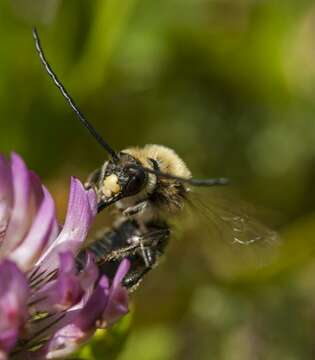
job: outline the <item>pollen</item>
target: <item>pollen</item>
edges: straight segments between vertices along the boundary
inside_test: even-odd
[[[119,184],[117,175],[113,174],[111,174],[104,179],[102,190],[103,194],[107,197],[110,197],[118,193],[121,189]]]

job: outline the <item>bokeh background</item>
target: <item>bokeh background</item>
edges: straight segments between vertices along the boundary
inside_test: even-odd
[[[256,268],[233,269],[233,263],[247,260],[231,245],[227,254],[214,239],[204,239],[204,230],[200,224],[187,230],[183,226],[171,245],[166,258],[157,269],[147,276],[141,288],[133,295],[133,314],[98,343],[98,356],[87,350],[80,356],[88,359],[195,360],[313,359],[315,355],[315,47],[315,2],[310,0],[93,0],[1,0],[0,5],[0,152],[8,154],[13,150],[21,154],[29,165],[39,174],[56,198],[61,219],[65,210],[70,176],[75,175],[83,179],[103,162],[106,155],[81,126],[43,70],[34,49],[31,33],[32,24],[38,25],[46,55],[82,110],[115,149],[150,143],[160,143],[174,148],[186,161],[195,175],[200,177],[227,176],[232,179],[234,192],[247,202],[255,205],[254,215],[262,218],[281,234],[281,245],[270,245],[271,259]],[[96,224],[96,229],[111,222],[110,216],[104,215]],[[233,200],[232,208],[244,207],[244,203]]]

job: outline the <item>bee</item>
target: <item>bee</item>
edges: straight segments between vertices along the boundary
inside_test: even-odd
[[[72,109],[77,117],[90,133],[109,155],[109,159],[89,176],[85,184],[86,189],[93,189],[97,195],[98,213],[114,204],[118,210],[113,227],[99,234],[93,243],[78,254],[78,264],[83,266],[86,250],[92,251],[95,255],[99,268],[107,274],[115,271],[119,262],[126,257],[130,259],[131,269],[123,280],[123,285],[131,291],[137,287],[146,273],[157,265],[169,241],[172,230],[169,219],[179,214],[189,200],[192,186],[204,186],[208,187],[226,185],[229,181],[225,178],[195,179],[185,163],[172,149],[161,145],[147,145],[142,148],[138,147],[132,147],[117,152],[105,141],[81,112],[47,61],[43,51],[37,31],[33,28],[33,35],[36,47],[41,63]],[[240,230],[233,226],[236,231]],[[240,218],[242,224],[244,219]]]
[[[85,184],[87,188],[93,188],[97,194],[99,212],[114,202],[119,212],[114,229],[99,236],[90,248],[97,256],[98,261],[103,264],[104,271],[123,257],[129,257],[132,265],[131,270],[124,280],[124,285],[131,289],[135,289],[146,273],[157,265],[159,259],[164,252],[171,233],[171,227],[167,219],[179,213],[183,208],[190,191],[189,184],[210,186],[227,184],[227,180],[223,178],[219,179],[192,179],[191,174],[185,163],[173,150],[161,145],[147,145],[142,148],[135,147],[126,149],[118,153],[118,159],[111,159],[105,162],[101,168],[92,173]]]

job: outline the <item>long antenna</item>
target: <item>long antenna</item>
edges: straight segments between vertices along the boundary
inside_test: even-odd
[[[35,26],[32,31],[33,37],[35,41],[35,46],[41,62],[49,76],[60,91],[78,118],[81,122],[87,129],[90,133],[97,141],[109,154],[116,163],[119,159],[117,154],[109,144],[105,141],[81,112],[75,103],[73,99],[60,81],[55,73],[52,69],[45,56],[42,48],[40,39],[37,31]]]
[[[177,181],[190,184],[194,186],[208,186],[225,185],[229,184],[229,179],[225,178],[214,178],[204,179],[184,178],[180,177],[166,173],[156,170],[144,167],[143,169],[147,172],[153,174],[160,177],[177,180]]]

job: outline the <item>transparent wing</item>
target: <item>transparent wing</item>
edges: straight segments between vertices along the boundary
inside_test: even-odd
[[[200,217],[204,225],[208,227],[215,226],[216,230],[220,233],[224,241],[246,246],[258,243],[257,245],[273,245],[279,242],[280,238],[278,233],[267,226],[252,214],[257,212],[252,205],[238,199],[225,196],[220,192],[210,192],[205,191],[204,193],[199,192],[190,194],[189,204],[190,210]]]
[[[232,197],[227,197],[224,192],[203,189],[198,192],[192,192],[188,200],[188,205],[180,218],[179,218],[175,226],[184,230],[182,234],[187,240],[199,248],[207,259],[213,271],[230,276],[259,269],[269,266],[274,260],[278,253],[279,246],[281,243],[279,234],[267,226],[254,215],[255,211],[252,206]]]

